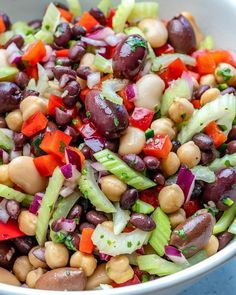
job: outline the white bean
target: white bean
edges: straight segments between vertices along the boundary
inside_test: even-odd
[[[119,154],[123,156],[123,155],[130,154],[139,154],[142,150],[146,142],[145,133],[141,130],[137,128],[133,127],[128,127],[125,134],[120,138]]]

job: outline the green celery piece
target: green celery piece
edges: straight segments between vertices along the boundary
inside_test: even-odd
[[[0,148],[4,149],[5,150],[12,150],[14,147],[14,143],[13,141],[9,136],[5,135],[5,133],[0,130]]]
[[[38,217],[36,229],[36,238],[38,242],[39,245],[43,246],[46,240],[46,237],[50,218],[54,209],[55,204],[58,198],[59,194],[64,182],[64,177],[60,170],[60,168],[56,168],[52,176],[49,180],[49,183],[47,188],[43,199],[38,213]]]
[[[208,259],[207,252],[204,250],[202,250],[200,251],[190,258],[189,257],[188,261],[190,265],[191,266],[195,265],[200,262],[206,259],[207,257]]]
[[[72,208],[78,200],[80,198],[80,194],[76,192],[74,193],[73,193],[69,196],[65,198],[61,198],[58,202],[57,207],[53,213],[52,217],[50,221],[50,225],[56,220],[62,217],[67,217],[67,216]],[[50,230],[50,236],[53,242],[54,241],[55,243],[56,238],[56,234],[51,228]]]
[[[159,5],[157,2],[151,2],[147,1],[145,2],[135,3],[135,5],[130,15],[129,14],[128,22],[131,23],[136,23],[140,21],[145,18],[156,18],[158,17]]]
[[[137,172],[131,168],[122,160],[114,153],[107,149],[105,149],[101,151],[94,154],[94,156],[98,162],[99,162],[111,173],[115,175],[122,181],[135,188],[139,190],[143,190],[156,186],[156,184],[152,181],[140,173]]]
[[[76,17],[81,15],[81,6],[79,0],[67,0],[68,5],[69,9],[69,11],[74,15],[72,16]]]
[[[230,226],[228,230],[229,232],[235,235],[236,235],[236,217],[233,222]]]
[[[203,41],[201,41],[200,45],[200,49],[206,49],[210,50],[214,48],[214,40],[212,36],[210,35],[208,35],[208,37],[207,35]]]
[[[152,255],[139,255],[137,259],[140,270],[148,272],[148,273],[153,275],[164,276],[176,273],[176,272],[180,271],[184,268],[174,263],[168,261],[154,254],[150,254]]]
[[[150,245],[154,248],[158,255],[163,256],[165,253],[165,246],[168,245],[171,233],[171,227],[170,222],[168,216],[160,209],[162,208],[157,208],[152,215],[152,219],[154,220],[156,224],[156,228],[155,229],[152,233],[151,237],[149,241]]]
[[[230,207],[230,208],[225,211],[224,212],[220,219],[217,222],[214,227],[213,232],[214,235],[218,234],[222,232],[226,231],[233,221],[236,215],[236,204],[235,204]]]
[[[116,104],[121,105],[123,104],[123,99],[115,92],[122,90],[127,84],[128,83],[124,80],[116,79],[109,79],[111,80],[107,80],[102,83],[102,93],[105,98],[106,99]]]
[[[112,4],[111,0],[101,0],[99,4],[98,3],[98,8],[106,15],[104,16],[108,16],[109,11],[112,6]]]
[[[34,37],[38,40],[42,40],[44,42],[48,44],[53,44],[54,40],[54,37],[52,33],[48,31],[43,30],[39,30],[35,35]]]
[[[31,204],[33,200],[34,197],[30,195],[26,195],[22,202],[21,203],[22,206],[28,208]]]
[[[89,161],[85,161],[84,166],[82,170],[82,174],[79,180],[79,186],[80,190],[84,196],[85,197],[89,199],[91,203],[95,206],[98,211],[101,211],[107,213],[111,213],[116,212],[116,210],[112,203],[111,203],[99,187],[95,179],[94,172],[94,171],[91,166]]]
[[[14,79],[16,75],[19,71],[17,68],[13,67],[1,67],[0,70],[0,82],[5,81],[10,81],[14,80]]]
[[[207,182],[207,183],[211,183],[215,182],[216,178],[215,173],[211,170],[208,168],[210,167],[204,166],[199,165],[194,167],[191,170],[191,172],[195,175],[196,179],[197,180],[201,180]]]
[[[19,21],[13,24],[11,29],[13,30],[15,34],[19,34],[25,37],[26,36],[27,36],[34,33],[34,29],[33,31],[32,27],[28,26],[29,25],[25,22]]]
[[[209,169],[213,171],[215,171],[229,167],[235,167],[236,165],[236,153],[229,155],[227,154],[221,158],[217,159],[216,159],[209,165]]]
[[[35,35],[31,34],[26,36],[25,35],[24,40],[26,45],[33,43],[36,41]]]
[[[2,45],[2,46],[6,44],[14,35],[14,32],[12,31],[7,31],[5,32],[0,34],[0,45]]]
[[[43,19],[42,26],[42,30],[47,32],[54,33],[60,21],[60,16],[61,16],[59,11],[53,3],[51,3],[48,7]]]
[[[135,212],[144,214],[148,214],[152,213],[155,209],[153,206],[143,201],[138,199],[132,207],[132,210]]]
[[[93,64],[100,72],[105,73],[113,73],[112,64],[112,60],[109,60],[105,58],[99,54],[95,54],[97,55],[95,56]]]
[[[121,2],[117,8],[115,16],[113,18],[113,30],[117,33],[123,32],[127,20],[133,9],[135,5],[135,0],[121,0]]]
[[[21,203],[24,199],[32,197],[26,194],[13,189],[5,185],[1,184],[0,185],[0,197],[10,200],[14,200]]]

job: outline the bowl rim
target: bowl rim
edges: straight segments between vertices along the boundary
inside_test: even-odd
[[[104,290],[78,291],[68,291],[65,293],[65,291],[56,291],[40,290],[18,287],[0,283],[0,292],[3,291],[5,295],[9,294],[28,295],[42,295],[46,294],[46,291],[50,295],[64,295],[62,294],[73,295],[79,294],[90,295],[113,295],[142,294],[155,291],[159,291],[161,290],[179,285],[187,281],[191,282],[191,280],[198,278],[211,271],[216,268],[225,263],[236,255],[236,238],[230,244],[220,251],[214,255],[195,265],[185,269],[177,273],[160,278],[150,282],[140,284],[138,289],[136,285],[120,288]]]

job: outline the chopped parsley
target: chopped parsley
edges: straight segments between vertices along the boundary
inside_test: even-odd
[[[141,39],[137,37],[130,37],[126,42],[130,47],[132,52],[135,52],[137,48],[142,47],[147,49],[147,43],[146,41]]]
[[[64,243],[68,249],[68,250],[72,251],[76,251],[76,249],[73,243],[73,237],[70,235],[68,235],[65,239]]]
[[[141,282],[144,283],[150,281],[150,277],[149,274],[143,274],[141,278]]]
[[[224,69],[218,70],[217,74],[223,77],[223,80],[226,81],[230,80],[233,76],[232,75],[231,69],[230,68],[226,68]]]
[[[63,65],[63,61],[59,59],[56,60],[56,65],[61,66]]]
[[[104,235],[102,235],[101,234],[100,239],[103,239],[104,237]]]
[[[49,31],[50,29],[50,25],[46,25],[45,28],[45,29]]]
[[[112,241],[111,240],[107,240],[107,243],[110,247],[112,243]]]
[[[130,248],[132,247],[132,242],[128,241],[127,243],[127,247]]]
[[[197,247],[193,245],[193,246],[188,247],[182,250],[182,252],[185,256],[186,255],[191,251],[193,251],[197,250]]]
[[[232,167],[231,162],[230,164],[230,160],[226,160],[224,163],[225,166],[228,167]]]
[[[160,141],[160,140],[156,138],[155,141],[155,145],[158,145]]]
[[[227,131],[227,126],[225,125],[218,125],[222,132],[223,130],[223,132],[226,131]]]
[[[119,122],[120,123],[118,118],[116,116],[114,119],[114,124],[117,128],[119,126]]]
[[[221,83],[223,84],[220,84],[216,87],[221,91],[222,91],[228,88],[228,85],[225,83]]]
[[[59,150],[62,154],[63,153],[65,152],[66,144],[62,141],[60,141]]]
[[[179,237],[183,240],[185,240],[187,237],[186,233],[184,229],[179,229],[181,230],[175,231],[178,236],[179,234]]]
[[[86,111],[86,116],[88,119],[91,118],[91,113],[88,111]]]

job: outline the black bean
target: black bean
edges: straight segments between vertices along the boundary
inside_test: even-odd
[[[90,228],[95,229],[95,225],[92,224],[87,222],[84,222],[80,224],[79,229],[81,233],[83,230],[83,229],[88,228]]]
[[[204,151],[208,151],[212,149],[213,145],[213,140],[207,135],[203,133],[199,133],[195,135],[194,136],[192,139],[196,145],[200,148],[200,150]]]
[[[33,237],[27,236],[23,236],[25,237],[21,237],[13,239],[12,241],[17,249],[20,253],[20,254],[24,255],[28,255],[29,251],[36,245],[36,241]]]
[[[146,215],[139,213],[134,213],[131,215],[130,222],[131,224],[137,228],[138,228],[144,231],[151,231],[155,229],[156,227],[156,225],[152,218]]]
[[[63,101],[65,106],[70,109],[71,108],[73,108],[76,104],[79,98],[79,94],[81,89],[80,84],[76,81],[71,81],[65,86],[64,91],[62,95]]]
[[[144,162],[138,155],[134,154],[128,154],[124,156],[123,157],[123,161],[127,163],[129,166],[137,171],[141,172],[145,170],[146,167]]]
[[[130,189],[123,193],[120,200],[120,204],[121,208],[125,210],[129,210],[135,203],[138,198],[139,194],[139,193],[137,189]]]
[[[83,210],[82,206],[81,206],[77,204],[75,205],[74,205],[72,209],[70,211],[68,215],[68,218],[71,219],[80,218],[82,214]]]
[[[64,218],[60,218],[58,219],[53,221],[53,223],[51,225],[51,229],[55,232],[60,232],[62,229],[62,219]]]
[[[8,200],[6,204],[6,208],[7,212],[11,218],[16,219],[17,219],[20,212],[20,206],[19,202],[18,202],[14,200]]]
[[[194,93],[195,98],[199,100],[200,100],[200,99],[203,94],[203,93],[209,89],[210,89],[210,86],[208,85],[200,85],[196,91]]]
[[[78,233],[74,232],[76,233],[71,233],[73,246],[77,249],[75,250],[79,250],[80,244],[80,235],[79,237]]]
[[[143,158],[143,160],[148,170],[157,170],[160,166],[160,161],[155,157],[151,156],[147,156]]]
[[[177,140],[172,140],[172,152],[175,152],[175,154],[181,145],[181,143]]]
[[[84,155],[86,159],[90,159],[91,157],[91,151],[89,147],[85,145],[82,149],[83,150],[81,150]]]
[[[59,46],[63,46],[63,47],[67,45],[71,38],[72,34],[71,29],[68,23],[66,22],[62,22],[57,26],[56,31],[54,35],[54,42]]]
[[[221,91],[221,95],[230,94],[234,94],[236,97],[236,89],[233,87],[229,87],[225,89],[226,90]]]
[[[232,140],[234,141],[230,141],[227,145],[227,149],[226,152],[227,154],[231,154],[236,153],[236,140]]]
[[[6,48],[13,43],[20,49],[23,47],[24,43],[24,38],[19,34],[14,35],[12,38],[11,37],[8,41],[4,46],[4,48]]]
[[[0,116],[0,128],[7,128],[7,126],[6,121],[4,117]]]
[[[10,112],[18,108],[20,102],[22,98],[22,94],[20,89],[15,83],[9,82],[0,82],[0,113]]]
[[[153,181],[157,184],[163,186],[165,183],[165,177],[159,172],[155,174],[153,178]]]
[[[102,223],[106,221],[108,221],[108,220],[107,216],[100,212],[98,212],[94,210],[87,212],[86,217],[87,221],[92,224],[96,226],[97,225]]]
[[[11,22],[8,16],[5,12],[1,11],[0,10],[0,15],[2,18],[4,23],[7,30],[9,30],[11,25]]]
[[[55,118],[56,122],[59,126],[63,126],[68,124],[72,121],[72,117],[71,113],[70,113],[65,110],[65,111],[59,108],[56,108],[55,111]]]
[[[233,125],[231,130],[230,131],[228,135],[228,140],[232,141],[230,140],[236,140],[236,125]]]
[[[66,5],[63,3],[57,1],[53,1],[53,4],[58,8],[60,8],[68,11],[69,10],[67,5]]]
[[[70,68],[69,67],[57,66],[52,69],[52,70],[56,79],[59,81],[62,76],[63,75],[65,74],[74,76],[75,78],[76,76],[76,72]]]
[[[74,45],[71,49],[70,47],[69,54],[69,58],[74,62],[80,62],[80,61],[86,52],[85,47],[80,44],[76,43],[78,44]]]
[[[217,250],[222,250],[224,247],[228,245],[230,241],[234,238],[234,235],[232,233],[225,231],[227,232],[224,232],[220,234],[217,236],[219,243],[219,249]]]
[[[41,28],[42,24],[42,20],[40,19],[36,19],[35,20],[31,20],[29,23],[28,21],[28,25],[35,30],[39,30]]]
[[[202,165],[206,165],[210,163],[215,159],[215,155],[213,151],[204,151],[206,152],[201,152],[201,163]]]
[[[87,78],[92,72],[91,68],[86,66],[81,66],[77,69],[76,73],[77,71],[77,76],[84,80],[87,80]]]
[[[74,128],[70,126],[66,126],[68,127],[64,130],[64,133],[68,135],[72,138],[72,142],[75,142],[77,140],[78,136],[78,134]]]
[[[27,86],[30,79],[29,78],[27,74],[23,72],[19,72],[19,74],[18,72],[15,78],[15,83],[23,90]]]
[[[83,27],[79,25],[75,24],[72,29],[72,33],[74,38],[77,40],[81,38],[81,37],[86,35],[86,29]]]
[[[106,26],[107,24],[106,16],[104,14],[98,7],[93,7],[95,8],[91,8],[89,12],[102,26]]]
[[[71,61],[68,57],[60,57],[56,59],[55,64],[61,66],[67,66],[67,67],[71,66],[72,62]]]
[[[92,207],[90,202],[89,200],[84,198],[80,198],[78,202],[78,204],[82,206],[83,210],[84,215],[85,214],[90,210],[93,209],[90,207]]]
[[[0,267],[2,267],[9,270],[13,268],[12,267],[16,258],[16,251],[12,242],[8,241],[1,241],[0,244]]]
[[[105,142],[105,146],[104,146],[105,148],[111,150],[109,151],[117,152],[119,148],[119,142],[114,140],[115,141],[107,141]]]
[[[204,188],[204,184],[200,181],[196,181],[194,187],[192,194],[191,193],[191,198],[194,198],[192,199],[196,198],[200,197],[200,196],[202,193]]]
[[[52,121],[48,121],[47,128],[46,127],[46,132],[53,132],[57,130],[58,130],[58,129],[57,125],[53,122]]]
[[[25,89],[22,93],[22,97],[23,99],[29,96],[39,96],[39,92],[38,92],[34,90],[29,89]]]

